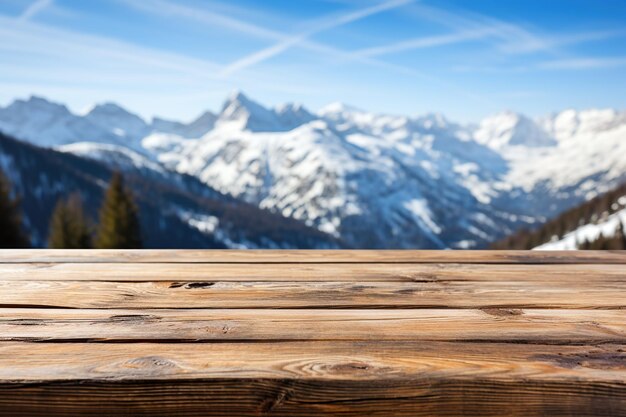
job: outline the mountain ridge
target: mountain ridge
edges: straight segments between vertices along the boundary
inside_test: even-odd
[[[509,111],[487,118],[477,125],[458,124],[439,114],[404,116],[376,114],[342,104],[332,104],[315,113],[300,105],[288,104],[271,108],[263,106],[239,91],[229,96],[218,114],[206,112],[196,120],[201,127],[190,134],[190,124],[153,118],[146,131],[128,143],[119,135],[98,145],[88,145],[74,136],[60,139],[60,146],[44,140],[42,144],[130,169],[147,169],[155,175],[186,174],[221,192],[262,208],[294,218],[357,247],[461,247],[480,247],[521,227],[529,227],[582,200],[590,198],[626,178],[626,163],[617,156],[623,151],[626,155],[626,142],[620,139],[626,131],[626,113],[612,109],[575,111],[569,110],[534,119]],[[131,131],[127,118],[109,119],[107,134]],[[11,127],[5,109],[0,109],[0,132],[7,124],[10,131],[18,131],[29,122],[19,118]],[[47,136],[44,128],[38,137]]]

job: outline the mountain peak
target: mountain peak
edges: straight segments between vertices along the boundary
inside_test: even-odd
[[[567,109],[560,112],[551,114],[542,120],[544,127],[556,137],[559,141],[580,133],[586,132],[595,133],[610,130],[626,122],[626,112],[621,112],[611,108],[600,109],[598,108],[592,108],[583,110]]]
[[[227,98],[228,101],[247,100],[248,99],[246,95],[244,94],[242,90],[236,89],[231,91]]]
[[[190,124],[195,124],[197,123],[210,121],[215,122],[217,115],[212,112],[208,110],[202,113],[192,121],[191,120]]]
[[[261,105],[252,100],[240,90],[233,90],[227,97],[222,108],[222,112],[228,108],[228,107],[233,106],[246,107],[250,105],[255,105],[259,106]]]
[[[230,119],[241,116],[243,112],[249,113],[267,111],[267,109],[260,104],[250,99],[242,92],[238,90],[234,90],[227,98],[223,105],[220,117]]]
[[[106,112],[111,113],[115,112],[122,113],[131,113],[116,103],[112,102],[102,102],[104,103],[99,103],[93,106],[87,113],[98,112]]]
[[[304,105],[300,103],[285,103],[275,107],[277,113],[297,112],[308,111]]]
[[[323,116],[331,114],[341,113],[350,112],[348,113],[359,112],[364,112],[363,110],[354,106],[341,102],[337,101],[329,104],[320,109],[318,113]]]
[[[42,96],[35,95],[31,95],[28,99],[19,101],[23,101],[31,103],[50,104],[55,104],[61,106],[61,104],[51,102],[51,101]]]
[[[43,97],[35,95],[31,95],[27,100],[19,99],[15,100],[8,108],[19,109],[28,109],[32,111],[47,112],[67,115],[71,113],[65,105],[59,103],[53,102]]]
[[[247,130],[252,132],[289,131],[303,124],[307,123],[316,118],[305,107],[300,104],[294,104],[290,103],[271,109],[265,107],[249,98],[240,91],[235,91],[229,95],[225,102],[221,112],[217,118],[215,125],[220,128],[226,128],[240,130]],[[206,115],[206,119],[210,119],[212,115]]]
[[[135,114],[130,112],[117,104],[112,102],[105,102],[94,106],[84,117],[90,122],[118,136],[133,140],[136,140],[147,134],[148,129],[148,125],[142,118]]]
[[[449,127],[450,123],[446,117],[442,113],[436,112],[432,112],[421,116],[416,117],[414,120],[421,123],[425,129],[439,128],[444,128]]]
[[[277,130],[277,125],[276,114],[272,111],[264,107],[260,104],[250,99],[240,91],[235,91],[229,95],[225,102],[221,112],[218,117],[216,125],[223,128],[227,126],[233,128],[240,130],[259,131],[266,131]]]
[[[95,104],[90,110],[85,113],[86,117],[92,114],[99,114],[103,115],[105,114],[110,116],[115,115],[122,117],[144,120],[141,117],[125,108],[114,102],[107,101],[102,103]]]
[[[541,126],[531,119],[521,114],[507,110],[486,118],[481,122],[479,127],[474,134],[475,141],[495,149],[500,149],[507,146],[513,146],[518,145],[530,147],[537,147],[552,146],[556,144],[555,139]]]
[[[210,111],[205,111],[199,116],[187,125],[186,124],[185,136],[193,138],[198,138],[204,135],[214,128],[216,122],[218,117]]]

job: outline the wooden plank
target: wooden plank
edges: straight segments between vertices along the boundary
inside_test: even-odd
[[[560,265],[550,264],[543,265],[439,264],[386,264],[382,263],[368,264],[333,264],[329,263],[311,264],[270,264],[261,266],[254,264],[192,264],[158,263],[149,264],[135,263],[106,264],[100,263],[50,263],[46,264],[28,263],[17,263],[13,264],[0,264],[0,280],[6,281],[15,280],[41,281],[46,280],[117,281],[178,281],[182,282],[197,281],[203,282],[224,281],[296,281],[300,282],[315,281],[341,281],[360,282],[383,281],[414,282],[453,281],[463,280],[470,281],[526,281],[530,280],[546,282],[564,281],[569,282],[605,283],[626,282],[626,266],[618,264],[605,265],[583,264]]]
[[[590,285],[577,282],[502,281],[363,282],[232,282],[228,281],[182,282],[163,281],[157,282],[59,281],[0,281],[0,307],[48,307],[122,309],[191,308],[367,308],[498,308],[542,308],[597,309],[626,308],[626,281]]]
[[[334,310],[323,309],[271,310],[266,309],[162,310],[140,310],[36,309],[0,309],[0,340],[65,341],[210,341],[255,340],[261,341],[292,340],[432,340],[489,342],[494,341],[534,343],[626,343],[626,310],[488,309],[481,310],[443,309]]]
[[[279,379],[289,378],[370,381],[377,378],[404,379],[420,376],[426,379],[437,377],[461,379],[481,378],[513,381],[518,379],[544,381],[552,380],[626,382],[623,378],[626,370],[626,352],[623,345],[605,344],[600,346],[586,345],[561,345],[441,342],[381,341],[311,341],[307,342],[243,343],[123,343],[115,344],[0,342],[0,382],[31,383],[74,380],[117,381],[132,379],[151,380],[189,380],[229,377]]]
[[[63,417],[122,416],[168,417],[279,416],[426,417],[484,416],[539,417],[621,417],[625,415],[625,389],[622,383],[593,382],[584,384],[556,382],[537,383],[532,381],[450,380],[439,378],[428,380],[420,378],[405,381],[380,379],[365,382],[313,380],[238,379],[231,376],[217,380],[152,382],[148,381],[97,382],[92,380],[59,384],[15,385],[0,385],[0,416],[10,417],[31,416]]]
[[[611,263],[616,264],[626,264],[626,251],[507,251],[467,250],[444,251],[436,250],[248,250],[244,251],[222,250],[56,250],[46,249],[34,250],[10,249],[0,251],[0,263],[22,263],[26,262],[43,263],[51,262],[94,263],[215,263],[369,263],[377,262],[384,263],[437,263],[441,262],[462,263],[529,264]]]
[[[445,416],[472,415],[626,416],[626,252],[590,252],[280,251],[0,251],[0,416],[51,415],[136,415],[169,416],[252,415]]]
[[[38,415],[57,416],[65,415],[216,416],[227,415],[256,416],[260,415],[433,416],[481,415],[534,416],[620,416],[626,414],[626,356],[622,346],[568,346],[514,345],[453,343],[414,343],[393,341],[372,343],[354,342],[331,342],[247,344],[169,344],[58,344],[0,343],[0,416]]]

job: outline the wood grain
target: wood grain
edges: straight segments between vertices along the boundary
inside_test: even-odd
[[[246,250],[242,251],[230,250],[64,250],[46,249],[34,250],[11,249],[0,251],[0,263],[22,263],[26,262],[41,263],[53,262],[86,263],[258,263],[266,264],[271,263],[283,264],[288,263],[474,263],[517,264],[567,264],[590,263],[606,264],[613,263],[626,264],[626,251],[579,251],[575,253],[571,251],[510,251],[464,250],[445,251],[437,250],[262,250]]]
[[[626,416],[626,252],[422,251],[122,251],[0,250],[0,416],[326,416]]]
[[[198,308],[266,308],[277,309],[294,308],[537,308],[602,309],[626,309],[626,281],[608,280],[604,283],[595,282],[593,286],[578,282],[540,282],[533,280],[492,281],[444,281],[416,282],[376,281],[359,283],[339,281],[302,282],[174,281],[140,282],[76,281],[0,281],[0,307],[40,307],[117,309]]]
[[[480,379],[455,381],[439,378],[428,380],[418,378],[404,381],[380,379],[364,382],[303,379],[275,380],[228,377],[194,382],[172,380],[155,382],[136,380],[117,382],[74,381],[67,383],[0,386],[0,416],[12,417],[27,416],[158,416],[166,417],[244,416],[393,416],[420,417],[443,416],[490,416],[609,417],[624,417],[624,387],[623,383],[589,382],[582,384],[574,382],[493,381]]]
[[[530,380],[539,381],[601,381],[626,384],[623,373],[626,369],[626,351],[621,344],[581,345],[474,343],[454,342],[377,341],[309,341],[305,342],[233,343],[117,343],[113,344],[0,342],[0,381],[12,380],[18,383],[36,383],[60,381],[120,381],[132,379],[151,380],[189,380],[236,377],[251,379],[291,379],[314,378],[369,381],[380,378],[404,380],[419,377],[427,380],[442,377],[453,379],[470,379],[479,378],[506,381]]]
[[[114,344],[105,346],[90,344],[44,344],[0,343],[0,379],[14,378],[14,384],[0,384],[0,415],[91,415],[95,409],[103,415],[150,415],[163,416],[280,415],[299,416],[316,415],[443,416],[482,415],[623,416],[626,391],[623,373],[626,368],[626,354],[617,346],[566,346],[512,345],[505,351],[497,344],[435,343],[395,342],[328,342],[249,344],[186,344],[184,351],[179,344]],[[21,355],[26,348],[30,355]]]
[[[379,281],[420,282],[469,280],[474,281],[533,281],[552,282],[558,281],[577,282],[623,283],[626,279],[626,266],[618,264],[595,265],[591,264],[547,265],[431,264],[343,264],[339,263],[307,264],[271,264],[260,266],[256,264],[191,264],[157,263],[148,264],[136,263],[106,264],[98,263],[16,263],[14,264],[0,264],[0,280],[27,280],[31,281],[48,280],[116,281],[120,282],[155,281],[268,281],[311,282],[330,281],[364,282]]]
[[[275,340],[437,340],[508,341],[536,343],[626,342],[626,310],[549,310],[527,309],[522,310],[500,309],[466,310],[447,309],[347,310],[310,309],[304,310],[230,309],[196,310],[130,310],[48,309],[0,309],[0,340],[63,341],[138,341],[179,340],[184,341]]]

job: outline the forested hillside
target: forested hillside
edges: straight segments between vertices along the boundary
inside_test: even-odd
[[[160,179],[137,170],[125,172],[125,179],[139,206],[141,229],[146,248],[333,248],[339,246],[339,242],[331,236],[309,227],[294,219],[290,219],[222,194],[188,177],[183,177],[175,182],[168,178]],[[109,166],[97,161],[31,145],[14,139],[0,133],[0,169],[5,173],[13,193],[19,197],[19,209],[23,215],[24,230],[27,234],[31,245],[38,247],[46,245],[52,212],[58,201],[75,193],[79,194],[84,205],[86,215],[92,220],[97,219],[105,189],[114,171]]]
[[[624,234],[626,227],[626,182],[622,185],[562,213],[535,230],[522,230],[492,245],[492,249],[550,249],[554,250],[563,249],[584,249],[613,250],[626,249],[626,238]]]

